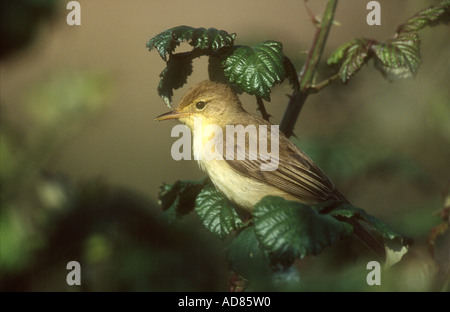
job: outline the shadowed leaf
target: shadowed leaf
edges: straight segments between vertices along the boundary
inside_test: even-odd
[[[403,239],[401,235],[393,230],[383,222],[375,217],[368,214],[362,209],[353,206],[348,204],[345,204],[329,213],[331,214],[329,215],[346,217],[348,218],[353,217],[365,221],[370,224],[373,228],[385,238],[393,240],[394,239]]]
[[[244,229],[232,242],[228,251],[228,259],[233,270],[240,275],[245,277],[252,281],[263,278],[267,278],[271,274],[269,257],[267,253],[262,247],[257,238],[255,233],[254,226],[251,226]]]
[[[329,246],[338,239],[348,236],[352,233],[353,228],[350,224],[340,221],[329,215],[319,214],[310,207],[300,203],[286,200],[282,198],[273,196],[266,196],[255,206],[253,211],[255,228],[256,235],[261,243],[274,259],[280,260],[286,263],[292,262],[296,258],[302,258],[308,255],[315,255],[321,252],[325,246]]]
[[[162,205],[162,209],[166,212],[169,217],[169,222],[188,213],[194,209],[195,205],[195,200],[200,191],[209,183],[209,179],[205,178],[197,181],[186,180],[184,181],[177,181],[173,184],[163,184],[160,188],[158,196],[160,205]]]
[[[167,67],[162,71],[160,75],[161,79],[158,88],[158,94],[164,101],[169,108],[173,108],[171,104],[173,95],[173,90],[182,87],[186,82],[188,76],[192,74],[192,62],[193,56],[189,53],[179,55],[172,55],[167,63]]]
[[[186,83],[187,78],[192,72],[192,60],[203,55],[210,55],[222,48],[226,47],[233,46],[234,42],[235,34],[229,34],[225,31],[212,28],[207,29],[203,28],[195,28],[187,26],[179,26],[167,30],[150,39],[146,45],[149,50],[156,49],[163,60],[167,62],[167,66],[160,74],[161,79],[158,88],[158,93],[170,109],[173,94],[173,90],[180,88]],[[177,45],[185,41],[193,47],[192,51],[188,52],[173,54]]]

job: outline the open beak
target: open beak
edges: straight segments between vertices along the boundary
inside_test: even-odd
[[[158,121],[166,120],[171,119],[177,119],[181,118],[186,117],[190,114],[186,113],[180,113],[176,111],[172,111],[165,113],[156,117],[155,120]]]

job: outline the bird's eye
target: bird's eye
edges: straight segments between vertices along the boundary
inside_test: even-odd
[[[206,104],[206,102],[204,101],[200,101],[195,104],[196,108],[196,109],[201,110],[203,110]]]

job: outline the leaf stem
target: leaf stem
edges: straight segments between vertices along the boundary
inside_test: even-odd
[[[329,31],[332,25],[335,11],[338,0],[329,0],[326,7],[322,20],[315,34],[312,45],[308,53],[308,56],[300,74],[300,88],[299,92],[294,92],[289,102],[286,110],[282,119],[280,127],[282,132],[288,137],[292,135],[293,129],[297,120],[304,103],[307,97],[310,93],[314,93],[309,87],[312,82],[325,45]]]
[[[257,102],[257,108],[261,113],[262,118],[268,121],[271,116],[271,115],[267,113],[267,109],[266,111],[263,101],[262,97],[256,96]]]
[[[309,86],[308,89],[308,94],[312,94],[317,93],[324,88],[339,78],[339,74],[335,74],[329,78],[317,84]]]

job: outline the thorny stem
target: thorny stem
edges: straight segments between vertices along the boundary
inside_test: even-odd
[[[317,28],[312,45],[308,53],[307,59],[302,69],[299,80],[300,82],[300,91],[294,93],[290,99],[289,103],[281,122],[280,129],[287,137],[291,136],[302,107],[308,95],[315,92],[310,88],[327,39],[328,34],[333,22],[334,15],[338,0],[329,0],[326,7],[320,26]]]

